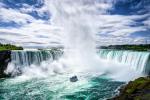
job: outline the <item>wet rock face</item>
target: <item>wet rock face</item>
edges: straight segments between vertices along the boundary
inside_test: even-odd
[[[70,78],[70,82],[74,82],[78,81],[78,80],[77,76],[73,76]]]
[[[0,78],[8,77],[10,75],[6,75],[4,72],[4,71],[7,67],[8,64],[11,60],[11,51],[7,50],[8,51],[0,51]]]
[[[150,100],[150,76],[147,77],[142,77],[130,82],[126,85],[121,88],[120,90],[120,94],[117,96],[111,99],[108,100]]]

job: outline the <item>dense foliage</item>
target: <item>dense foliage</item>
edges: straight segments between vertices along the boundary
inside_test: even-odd
[[[150,49],[150,44],[142,44],[138,45],[115,45],[103,46],[100,48],[105,49],[111,49],[124,50],[131,50],[144,51],[149,51]]]
[[[9,44],[1,44],[0,42],[0,50],[23,50],[23,47],[13,45]]]

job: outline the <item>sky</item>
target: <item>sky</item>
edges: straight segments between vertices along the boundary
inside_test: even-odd
[[[48,9],[46,5],[47,5],[45,0],[0,0],[0,43],[9,43],[29,48],[44,48],[54,46],[61,46],[63,45],[61,34],[58,27],[54,26],[51,22],[52,14]],[[150,0],[84,0],[87,8],[85,9],[91,9],[96,8],[96,14],[98,18],[94,23],[99,25],[99,29],[97,33],[96,34],[96,41],[97,45],[103,45],[126,44],[141,44],[150,43]],[[91,3],[90,7],[86,5],[86,2]],[[70,0],[68,1],[72,1],[74,0]]]

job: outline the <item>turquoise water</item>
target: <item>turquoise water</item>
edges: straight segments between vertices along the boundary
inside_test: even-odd
[[[132,78],[131,72],[133,75],[135,71],[142,73],[143,73],[146,69],[148,74],[149,72],[149,62],[149,53],[145,52],[120,51],[102,50],[101,49],[98,53],[100,56],[100,58],[104,59],[108,62],[110,61],[117,62],[121,63],[120,68],[116,67],[112,64],[109,68],[114,73],[106,72],[105,75],[101,75],[100,71],[98,70],[95,72],[81,70],[80,67],[76,69],[80,69],[80,72],[75,72],[74,68],[70,71],[66,71],[62,73],[57,72],[57,70],[59,70],[59,67],[55,71],[54,67],[57,67],[51,65],[51,62],[55,61],[58,56],[58,58],[62,55],[62,51],[53,51],[53,53],[49,51],[14,51],[12,54],[12,62],[13,62],[15,66],[14,68],[18,68],[25,72],[21,76],[17,76],[12,78],[4,79],[0,79],[0,100],[102,100],[113,97],[117,92],[117,89],[124,83],[122,82],[112,80],[110,77],[117,80],[125,80],[129,77],[130,81]],[[73,75],[77,75],[78,79],[78,81],[73,83],[69,81],[69,78],[73,76]],[[134,71],[128,72],[130,71],[123,68],[124,70],[121,70],[124,66],[122,65],[126,64],[130,66],[133,70]],[[14,70],[13,72],[15,76],[17,70]],[[42,61],[44,61],[49,58],[48,62],[43,62]],[[56,63],[53,64],[58,66],[60,65]],[[8,68],[12,69],[11,64]],[[122,73],[126,75],[122,77]],[[38,65],[41,61],[42,64]],[[106,76],[107,73],[108,73],[107,78]],[[30,65],[34,65],[35,66],[30,66]],[[128,73],[124,73],[124,72],[124,71]],[[116,72],[121,72],[119,73]]]
[[[15,78],[5,79],[1,79],[0,82],[0,100],[101,100],[112,97],[116,93],[117,93],[116,89],[121,85],[123,84],[122,82],[112,81],[111,79],[107,79],[103,77],[105,76],[96,76],[88,74],[77,74],[79,81],[73,83],[69,81],[70,74],[66,74],[68,73],[65,74],[51,75],[47,77],[31,78],[24,76],[20,76]]]
[[[146,69],[148,74],[149,72],[149,62],[149,56],[150,54],[147,52],[122,51],[107,50],[100,50],[98,53],[101,59],[105,59],[107,63],[108,62],[109,66],[110,72],[109,71],[102,75],[101,70],[93,70],[94,72],[90,70],[85,70],[79,67],[75,68],[71,66],[71,70],[67,70],[63,73],[59,72],[59,68],[59,64],[63,65],[64,63],[59,62],[55,62],[62,54],[62,51],[26,51],[14,51],[12,54],[12,62],[13,62],[15,66],[14,68],[18,68],[22,70],[24,72],[21,76],[17,76],[12,78],[6,79],[0,79],[0,100],[104,100],[113,96],[117,93],[117,90],[124,82],[115,81],[111,79],[110,78],[110,77],[116,80],[129,80],[127,79],[132,80],[132,74],[134,74],[134,72],[145,73]],[[73,83],[69,81],[70,76],[71,77],[75,75],[77,75],[78,79],[78,81]],[[120,67],[115,67],[115,64],[113,64],[109,63],[110,61],[117,62],[118,62]],[[124,64],[129,65],[131,69],[130,70],[126,70],[126,68],[124,68]],[[14,75],[17,75],[15,69],[14,71]],[[135,73],[135,76],[138,77],[138,73]],[[12,68],[11,65],[7,69]],[[48,62],[44,60],[49,59]],[[99,68],[103,68],[100,65]],[[37,64],[41,63],[41,65]],[[44,61],[46,62],[41,62]],[[53,61],[54,63],[52,64]]]

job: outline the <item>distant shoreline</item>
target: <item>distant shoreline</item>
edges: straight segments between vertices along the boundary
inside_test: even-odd
[[[116,45],[102,46],[96,48],[103,49],[108,49],[121,50],[129,50],[142,51],[150,51],[150,44],[143,44],[135,45],[131,45],[127,44],[129,45]]]
[[[128,44],[124,45],[116,45],[102,46],[95,47],[98,49],[104,49],[119,50],[126,50],[141,51],[150,51],[150,44],[141,44],[133,45]],[[0,42],[0,51],[9,50],[24,50],[24,48],[23,47],[10,44],[1,44]],[[35,49],[40,50],[55,49],[64,49],[64,47],[51,47],[49,48],[37,48]]]

